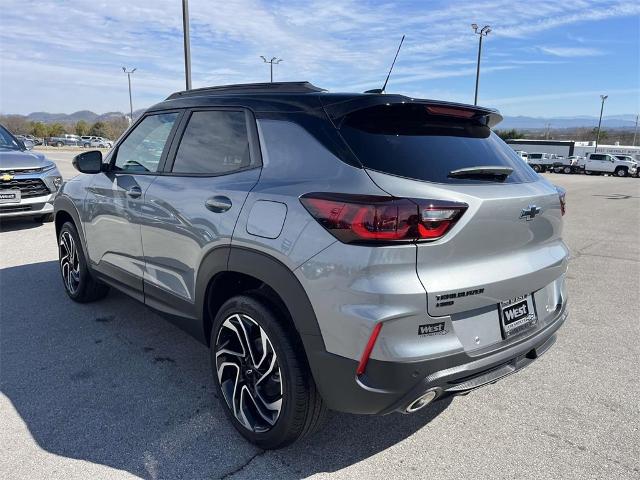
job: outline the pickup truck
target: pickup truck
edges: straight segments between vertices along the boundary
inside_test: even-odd
[[[587,156],[585,163],[585,172],[587,175],[596,174],[612,174],[620,177],[624,177],[630,175],[635,175],[637,172],[637,165],[635,162],[628,160],[620,160],[615,156],[610,154],[590,153]]]
[[[553,168],[554,164],[557,160],[556,155],[552,155],[547,153],[529,153],[528,155],[527,162],[535,172],[545,172]]]
[[[65,134],[58,137],[51,137],[47,140],[47,144],[59,147],[66,146],[78,146],[82,144],[81,138],[77,135]]]

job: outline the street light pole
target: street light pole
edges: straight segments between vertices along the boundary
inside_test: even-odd
[[[636,115],[636,117],[634,133],[633,139],[632,146],[635,146],[637,133],[638,131],[638,127],[639,115]]]
[[[594,152],[596,154],[599,141],[601,125],[603,113],[604,103],[605,101],[608,97],[608,95],[600,95],[601,101],[601,108],[597,133]]]
[[[277,57],[273,57],[269,60],[268,61],[264,56],[260,56],[260,58],[262,58],[264,63],[269,63],[270,65],[270,82],[273,83],[273,66],[274,64],[278,64],[283,60]]]
[[[481,59],[482,43],[483,37],[488,35],[491,31],[490,26],[486,25],[480,29],[479,29],[478,25],[474,23],[471,26],[476,34],[479,35],[479,44],[477,62],[477,68],[475,88],[474,105],[477,105],[478,93],[479,84],[480,66]]]
[[[183,28],[184,50],[185,74],[186,90],[190,90],[192,88],[191,73],[190,43],[189,27],[189,23],[188,0],[182,0],[183,20]]]
[[[133,69],[129,71],[123,66],[122,68],[123,72],[127,74],[128,80],[129,95],[130,105],[130,123],[134,122],[133,121],[133,113],[132,100],[131,79],[131,74],[133,74],[137,69],[138,68],[133,68]]]

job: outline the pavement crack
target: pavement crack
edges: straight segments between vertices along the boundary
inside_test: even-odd
[[[245,462],[233,470],[225,474],[218,479],[220,480],[225,480],[231,477],[245,469],[250,464],[257,458],[267,453],[267,450],[260,450],[252,456],[248,458]]]

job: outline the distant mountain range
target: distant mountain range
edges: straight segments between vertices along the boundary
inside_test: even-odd
[[[497,129],[545,129],[549,123],[549,128],[554,129],[589,127],[597,127],[599,118],[595,116],[555,117],[550,117],[546,118],[542,117],[514,116],[505,116],[504,120],[498,125]],[[602,125],[603,128],[628,128],[633,129],[635,126],[636,116],[632,114],[623,114],[625,115],[603,116]]]
[[[598,123],[598,116],[552,117],[505,116],[504,120],[498,125],[498,129],[545,129],[548,123],[551,129],[576,128],[583,127],[596,127]],[[72,114],[40,112],[33,112],[26,116],[29,121],[40,121],[48,123],[56,122],[65,123],[73,123],[83,120],[89,123],[124,117],[123,112],[110,112],[99,114],[86,110],[70,113]],[[603,116],[603,128],[635,128],[636,116],[632,114]],[[134,110],[134,119],[143,113],[144,109]]]

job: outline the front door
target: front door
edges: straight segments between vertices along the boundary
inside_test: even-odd
[[[108,171],[96,175],[87,192],[84,225],[87,242],[88,255],[94,269],[108,277],[120,287],[138,299],[143,300],[143,286],[142,281],[144,265],[140,227],[140,221],[145,193],[154,180],[168,149],[168,143],[179,115],[176,111],[146,116],[126,137],[117,147],[110,159],[110,166]]]

